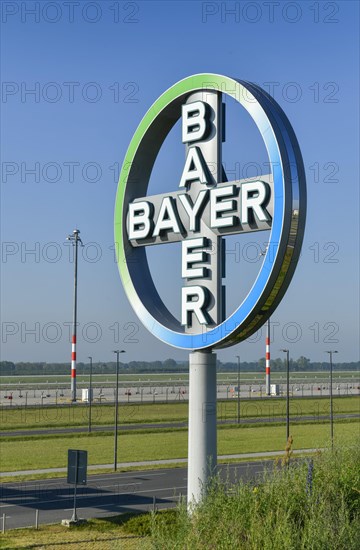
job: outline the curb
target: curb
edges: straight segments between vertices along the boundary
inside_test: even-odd
[[[187,458],[178,458],[174,459],[167,459],[150,461],[130,462],[118,463],[117,468],[135,467],[139,467],[140,470],[142,466],[163,465],[165,466],[170,464],[179,463],[187,464],[188,460]],[[269,458],[283,455],[284,450],[277,450],[279,451],[274,451],[250,453],[227,455],[219,455],[218,460],[238,459],[263,458]],[[60,468],[54,468],[34,470],[30,470],[11,472],[2,472],[0,475],[0,479],[3,477],[14,477],[24,475],[29,475],[55,473],[67,473],[67,467],[62,467]],[[88,466],[88,470],[109,469],[113,468],[114,464],[106,464],[92,465]],[[323,449],[314,449],[304,449],[294,450],[292,454],[314,453],[318,451],[322,451]]]

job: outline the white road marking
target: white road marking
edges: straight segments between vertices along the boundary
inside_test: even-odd
[[[40,480],[37,482],[35,481],[32,483],[24,481],[25,482],[6,482],[6,485],[22,485],[27,488],[34,486],[38,488],[51,486],[52,485],[59,485],[64,483],[59,477],[58,479]],[[155,477],[167,475],[164,473],[155,473],[147,474],[146,472],[140,471],[141,472],[134,471],[133,475],[128,474],[127,476],[123,476],[119,473],[119,481],[125,479],[132,479],[135,477]],[[93,476],[89,476],[88,479],[89,483],[91,481],[95,485],[97,482],[110,479],[109,477],[97,478],[98,477],[92,479]],[[116,476],[116,474],[109,474],[109,476]]]

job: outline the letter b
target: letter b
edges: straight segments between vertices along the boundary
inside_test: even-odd
[[[207,105],[206,103],[199,101],[182,105],[182,142],[187,143],[201,140],[208,136],[210,128]]]

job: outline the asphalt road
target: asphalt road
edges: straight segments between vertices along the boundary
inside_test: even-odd
[[[157,509],[174,507],[182,497],[186,498],[187,480],[187,468],[150,470],[122,473],[93,475],[88,477],[88,484],[77,488],[77,513],[80,518],[104,517],[127,512],[148,511],[152,509],[155,501]],[[36,510],[39,509],[39,524],[56,523],[72,517],[74,498],[74,489],[72,485],[68,485],[65,479],[52,479],[15,483],[5,483],[0,486],[0,519],[2,524],[4,514],[6,529],[34,526]],[[221,475],[232,480],[241,478],[246,480],[254,478],[266,468],[272,468],[273,461],[258,461],[252,462],[218,466]]]

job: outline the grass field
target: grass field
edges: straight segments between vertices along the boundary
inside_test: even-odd
[[[89,465],[112,463],[113,457],[113,434],[95,433],[97,434],[78,434],[71,436],[41,436],[2,438],[1,445],[1,464],[3,472],[60,467],[65,467],[67,463],[67,450],[74,447],[89,451],[88,461]],[[123,462],[186,458],[187,454],[187,429],[169,431],[159,430],[143,432],[120,432],[118,442],[118,461]],[[284,449],[286,441],[284,426],[239,426],[223,426],[218,429],[218,455],[269,451],[275,451]],[[294,439],[293,449],[325,447],[329,441],[329,424],[325,424],[293,424],[290,431]],[[345,422],[335,425],[335,437],[337,441],[352,442],[359,441],[360,433],[360,422]]]
[[[0,408],[0,433],[5,430],[71,427],[88,426],[89,406],[62,405],[55,407],[46,407]],[[184,402],[152,404],[151,403],[123,405],[119,406],[119,424],[174,422],[186,421],[188,417],[188,404]],[[242,419],[256,418],[270,419],[285,415],[285,398],[279,399],[271,398],[271,400],[253,398],[249,400],[242,399],[240,409]],[[290,415],[294,417],[313,416],[315,420],[320,416],[329,414],[329,398],[290,398]],[[334,397],[333,404],[334,414],[360,414],[360,397]],[[97,405],[92,406],[92,425],[113,425],[114,419],[114,405]],[[218,401],[218,420],[235,420],[237,413],[237,400]]]

